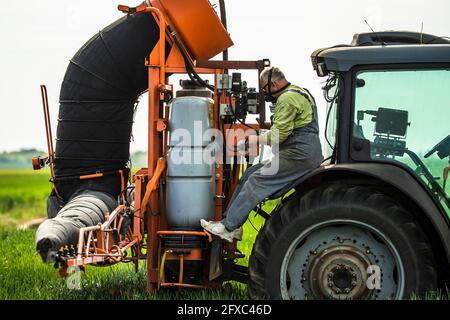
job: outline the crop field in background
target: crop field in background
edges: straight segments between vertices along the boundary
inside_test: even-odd
[[[21,224],[32,219],[46,216],[46,199],[51,190],[48,171],[33,171],[29,169],[2,169],[0,173],[0,299],[248,299],[246,286],[233,282],[229,283],[227,290],[163,290],[155,295],[147,295],[146,290],[146,268],[144,260],[140,264],[140,271],[135,273],[132,265],[123,263],[107,268],[88,266],[81,278],[81,290],[69,290],[64,280],[59,277],[56,269],[50,264],[43,264],[34,249],[34,240],[35,230],[17,230]],[[253,227],[248,221],[244,226],[244,239],[239,244],[239,249],[247,256],[239,262],[246,265],[256,236],[255,228],[260,228],[263,218],[257,217],[252,213],[250,217]],[[268,203],[266,209],[270,210],[275,203]]]
[[[46,199],[51,190],[51,186],[49,182],[49,170],[35,171],[28,169],[0,169],[0,227],[16,227],[20,224],[31,219],[46,216]]]

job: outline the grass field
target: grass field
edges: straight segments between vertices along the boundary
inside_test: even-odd
[[[140,271],[135,273],[130,264],[121,264],[108,268],[88,267],[81,280],[81,290],[69,290],[65,282],[58,276],[57,271],[53,266],[43,264],[34,249],[34,236],[35,230],[16,230],[19,225],[31,219],[46,216],[46,198],[51,189],[48,179],[49,175],[48,171],[35,171],[24,169],[2,169],[0,173],[0,299],[243,299],[247,298],[246,286],[234,282],[230,282],[232,290],[208,290],[204,291],[174,290],[162,291],[153,296],[146,293],[146,277],[144,260],[140,265]],[[239,243],[239,249],[247,256],[238,263],[246,265],[257,233],[248,221],[244,226],[244,240]],[[252,214],[250,218],[255,227],[259,228],[263,219]],[[273,203],[269,203],[267,207],[273,207]]]
[[[204,299],[248,299],[246,285],[233,282],[229,283],[230,290],[163,290],[154,295],[148,295],[146,291],[146,282],[145,261],[140,262],[140,272],[134,273],[132,265],[123,263],[107,268],[88,266],[81,278],[81,290],[69,290],[64,280],[59,277],[56,269],[51,265],[43,264],[34,249],[34,236],[35,230],[17,230],[18,226],[28,220],[38,217],[45,217],[46,198],[50,191],[50,185],[48,181],[48,171],[35,171],[23,169],[5,169],[0,171],[0,300],[9,299],[160,299],[177,299],[181,300]],[[263,222],[261,217],[255,217],[251,213],[250,220],[244,226],[244,239],[238,245],[239,249],[247,256],[243,259],[239,260],[239,264],[246,265],[257,233],[254,228],[259,228]],[[424,298],[432,300],[449,299],[448,293],[437,293]],[[273,208],[275,202],[266,203],[266,210]]]
[[[15,227],[24,222],[34,218],[46,216],[46,199],[51,190],[51,184],[48,182],[49,176],[48,170],[36,171],[29,169],[0,169],[0,227]]]

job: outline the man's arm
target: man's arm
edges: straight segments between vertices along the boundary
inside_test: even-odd
[[[259,136],[259,142],[265,144],[271,145],[274,141],[278,144],[283,143],[292,132],[294,128],[295,120],[298,111],[293,104],[286,102],[281,102],[277,104],[275,113],[273,117],[273,124],[271,130],[266,133],[267,134]]]

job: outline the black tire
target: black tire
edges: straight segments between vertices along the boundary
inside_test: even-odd
[[[436,289],[437,283],[437,276],[433,254],[430,244],[423,231],[410,213],[392,198],[374,189],[360,186],[347,186],[340,184],[333,184],[327,186],[311,190],[301,197],[296,197],[290,200],[279,209],[265,224],[256,238],[249,261],[249,271],[250,279],[248,285],[249,296],[253,299],[282,299],[280,279],[283,260],[293,241],[298,238],[301,232],[321,223],[337,219],[357,221],[381,230],[387,237],[398,252],[403,266],[404,273],[404,293],[400,298],[408,298],[413,294],[421,294]]]

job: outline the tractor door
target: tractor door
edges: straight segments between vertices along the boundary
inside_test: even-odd
[[[402,68],[395,67],[383,69],[378,68],[360,68],[354,72],[353,93],[354,112],[353,117],[353,135],[351,143],[351,158],[355,161],[393,162],[405,167],[422,181],[450,216],[450,188],[447,184],[450,165],[450,67],[422,67]]]

